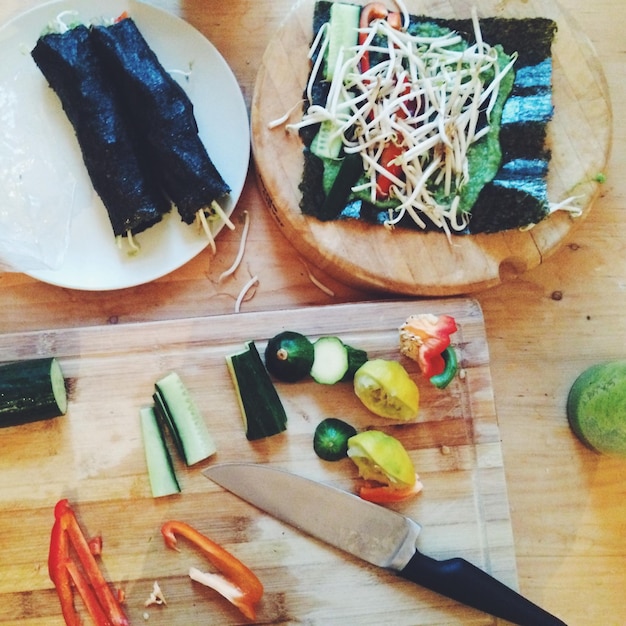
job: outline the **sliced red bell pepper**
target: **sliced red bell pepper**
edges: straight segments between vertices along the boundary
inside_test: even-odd
[[[83,574],[74,561],[68,560],[66,567],[72,581],[79,593],[86,607],[96,626],[108,626],[112,623],[108,619],[94,591]]]
[[[370,482],[366,482],[359,487],[359,496],[363,499],[371,502],[380,504],[389,503],[400,502],[420,492],[424,488],[416,473],[416,479],[414,485],[404,488],[400,488]]]
[[[358,42],[361,47],[364,44],[367,38],[367,33],[362,30],[367,28],[372,21],[376,19],[384,19],[388,17],[389,11],[382,2],[373,2],[364,6],[361,11],[360,16],[359,26],[361,30],[359,34]],[[360,69],[363,74],[370,69],[369,53],[366,51],[363,55],[360,61]]]
[[[386,177],[385,173],[381,173],[377,180],[376,191],[377,198],[383,200],[389,197],[390,188],[393,182],[392,177],[398,178],[402,173],[402,165],[391,162],[405,150],[401,140],[388,143],[381,153],[381,165],[391,175]],[[402,19],[399,13],[389,11],[382,2],[373,2],[364,6],[361,11],[359,23],[360,30],[358,40],[360,46],[364,45],[368,36],[366,29],[373,20],[382,19],[386,20],[392,28],[398,30],[402,29]],[[369,54],[366,49],[360,60],[359,67],[363,74],[371,68]],[[413,112],[418,108],[414,99],[407,103],[407,110]],[[405,111],[398,111],[398,115],[406,117]],[[411,88],[407,85],[405,93]]]
[[[188,524],[174,520],[163,523],[161,530],[166,546],[178,551],[176,535],[182,536],[195,545],[204,553],[209,560],[223,575],[208,575],[204,577],[194,575],[193,578],[210,586],[223,595],[249,619],[254,620],[256,615],[255,606],[260,600],[264,591],[262,583],[250,569],[225,549]]]
[[[400,330],[402,352],[417,361],[423,374],[429,378],[444,373],[446,364],[442,354],[450,344],[450,336],[458,330],[454,317],[447,315],[436,316],[431,314],[411,315]]]
[[[376,186],[376,196],[380,199],[385,199],[389,197],[390,189],[394,181],[392,177],[398,178],[402,173],[402,165],[393,162],[395,158],[399,156],[405,149],[403,146],[395,143],[388,143],[382,151],[380,162],[385,171],[378,176]],[[386,176],[387,172],[391,176]]]
[[[96,537],[89,538],[88,543],[90,551],[93,556],[99,556],[102,554],[102,550],[103,544],[101,535]]]
[[[61,604],[63,615],[68,625],[81,624],[73,602],[72,582],[77,588],[96,624],[115,626],[128,626],[128,620],[120,604],[106,582],[90,549],[89,543],[82,533],[74,512],[67,499],[62,499],[54,506],[55,521],[51,535],[48,565],[50,577],[55,585]],[[70,547],[75,551],[84,572],[80,571],[70,555]]]
[[[67,626],[80,626],[81,622],[80,618],[75,608],[71,580],[70,575],[67,569],[67,564],[70,560],[69,553],[69,543],[67,534],[62,527],[61,521],[57,518],[54,523],[51,534],[48,561],[48,570],[50,578],[54,584],[60,601],[62,613]]]

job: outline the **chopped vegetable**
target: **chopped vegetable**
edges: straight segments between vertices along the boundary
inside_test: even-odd
[[[344,157],[339,167],[338,172],[326,197],[324,202],[321,206],[317,215],[320,220],[324,221],[336,219],[345,207],[353,186],[356,184],[362,173],[362,160],[359,154],[349,154]]]
[[[348,456],[356,464],[359,471],[359,475],[368,482],[359,489],[359,495],[366,499],[379,502],[390,502],[402,500],[420,491],[421,487],[411,459],[406,450],[399,440],[381,431],[375,430],[368,430],[351,437],[348,441]]]
[[[331,81],[334,73],[340,69],[350,49],[357,44],[360,7],[353,5],[336,2],[331,5],[325,56],[320,54],[319,59],[325,58],[325,62],[323,72],[325,80]],[[329,118],[322,121],[311,145],[311,151],[319,157],[333,159],[339,157],[342,150],[342,139],[337,121]],[[347,100],[343,93],[338,96],[343,101]]]
[[[81,530],[74,512],[67,499],[62,499],[56,504],[54,512],[55,520],[51,535],[48,562],[49,575],[57,590],[66,624],[78,626],[81,622],[74,606],[73,591],[72,585],[76,587],[94,622],[100,626],[127,626],[129,622],[116,596],[112,591],[103,576],[92,553],[88,542]],[[72,547],[78,558],[80,569],[70,553]]]
[[[161,529],[166,545],[174,550],[178,550],[176,535],[181,535],[201,550],[209,560],[221,573],[217,574],[205,574],[194,568],[190,569],[189,574],[192,579],[202,583],[216,590],[238,608],[249,620],[254,620],[256,616],[256,604],[261,600],[264,590],[262,584],[256,575],[245,565],[225,549],[188,524],[178,521],[169,521],[164,523]]]
[[[440,389],[443,389],[449,385],[456,375],[458,371],[458,361],[455,349],[451,346],[449,346],[443,351],[442,355],[445,365],[443,372],[437,375],[431,376],[430,381],[434,386]]]
[[[354,375],[354,389],[357,396],[370,411],[382,417],[400,420],[410,420],[417,416],[419,405],[419,389],[400,362],[381,359],[368,360]]]
[[[357,434],[356,428],[344,421],[337,418],[326,418],[319,423],[314,431],[313,445],[315,453],[322,459],[328,461],[337,461],[347,456],[348,444],[348,440],[352,437]]]
[[[411,487],[401,489],[375,483],[368,481],[359,487],[358,493],[361,498],[368,501],[381,504],[400,502],[419,493],[424,488],[416,473],[415,484]]]
[[[145,607],[156,605],[160,606],[163,605],[167,605],[164,595],[157,581],[153,582],[153,588],[148,598],[144,603]]]
[[[417,362],[422,373],[429,378],[441,374],[445,368],[445,361],[442,354],[450,344],[450,336],[457,331],[456,323],[453,317],[448,315],[436,316],[432,314],[411,315],[400,328],[400,350],[402,354]]]
[[[140,420],[143,444],[152,496],[156,498],[175,494],[181,491],[175,472],[171,457],[167,448],[162,429],[160,428],[156,414],[152,407],[141,407],[140,412]]]
[[[103,542],[101,534],[91,538],[88,541],[89,550],[93,556],[101,556],[102,554]]]
[[[287,417],[284,407],[258,352],[254,341],[249,341],[243,351],[226,357],[227,364],[234,386],[244,425],[247,440],[256,440],[275,435],[285,431],[287,427]]]
[[[202,415],[193,397],[176,372],[172,372],[156,382],[154,396],[156,413],[168,428],[180,454],[187,464],[191,466],[212,456],[216,451],[216,446]]]
[[[304,378],[309,375],[314,361],[314,346],[308,338],[300,333],[287,330],[276,335],[269,340],[264,354],[267,370],[279,380],[287,382],[295,382]]]
[[[348,357],[348,350],[344,343],[338,337],[330,336],[325,336],[318,339],[314,342],[314,361],[310,373],[314,380],[321,384],[331,385],[337,383],[346,375],[349,366]]]
[[[348,358],[348,369],[341,380],[344,381],[353,381],[354,376],[360,367],[366,363],[368,359],[368,355],[366,351],[347,344],[344,344],[347,350]]]
[[[67,409],[67,397],[64,378],[58,361],[52,357],[5,363],[0,366],[0,427],[19,425],[24,423],[56,417],[65,413]]]
[[[335,2],[331,5],[330,12],[330,19],[328,29],[328,48],[324,73],[326,79],[332,81],[335,72],[340,68],[349,52],[350,48],[356,44],[358,39],[358,30],[361,10],[357,5]]]

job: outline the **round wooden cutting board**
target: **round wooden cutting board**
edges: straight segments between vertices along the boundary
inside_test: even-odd
[[[304,0],[295,6],[267,48],[261,63],[252,103],[252,144],[259,182],[269,207],[284,235],[305,259],[333,277],[352,286],[383,292],[425,296],[439,296],[469,293],[498,284],[507,273],[520,273],[536,266],[559,247],[572,229],[584,219],[599,193],[598,174],[604,172],[611,145],[612,115],[607,84],[600,64],[589,40],[558,4],[548,0],[407,0],[409,13],[445,18],[468,18],[473,4],[478,8],[479,17],[545,17],[556,21],[558,29],[553,47],[553,101],[555,110],[548,132],[548,145],[552,152],[548,178],[549,199],[554,203],[576,195],[575,204],[583,210],[582,217],[574,218],[565,211],[556,212],[531,230],[453,237],[450,244],[444,234],[436,232],[423,233],[397,228],[393,231],[354,220],[324,222],[302,214],[299,208],[300,194],[298,189],[303,167],[302,144],[297,135],[289,132],[282,126],[270,128],[270,124],[292,110],[291,120],[300,116],[302,94],[310,68],[307,55],[312,36],[313,0]]]

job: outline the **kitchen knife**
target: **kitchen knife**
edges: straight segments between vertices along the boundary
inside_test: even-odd
[[[565,626],[564,622],[544,610],[469,562],[460,557],[439,561],[422,554],[415,548],[420,526],[409,518],[379,505],[368,502],[353,494],[267,465],[247,463],[226,463],[209,466],[202,473],[214,482],[260,509],[306,533],[375,565],[393,570],[402,577],[462,603],[522,626]]]

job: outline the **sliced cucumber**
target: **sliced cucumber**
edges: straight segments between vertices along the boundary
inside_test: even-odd
[[[338,216],[345,207],[353,186],[356,184],[363,171],[363,163],[361,155],[357,153],[346,154],[343,160],[326,198],[319,210],[317,216],[321,221],[334,220]]]
[[[348,444],[348,440],[358,433],[351,424],[336,418],[326,418],[319,423],[314,432],[313,445],[315,453],[322,459],[328,461],[337,461],[347,456]]]
[[[242,352],[227,356],[226,361],[233,382],[245,429],[246,438],[252,441],[275,435],[286,430],[287,426],[287,417],[284,407],[264,365],[254,342],[250,340]]]
[[[310,148],[311,152],[320,158],[335,159],[339,157],[343,143],[341,134],[337,133],[337,124],[330,120],[326,120],[321,123],[318,131],[311,143]]]
[[[64,377],[58,361],[53,357],[43,358],[7,363],[0,366],[0,427],[18,425],[34,421],[52,418],[67,413],[67,396]]]
[[[154,398],[156,411],[159,417],[164,421],[168,428],[179,452],[187,464],[191,466],[213,455],[216,451],[216,446],[202,415],[196,403],[177,373],[173,372],[156,382]]]
[[[345,54],[342,50],[356,45],[358,41],[358,32],[361,8],[356,5],[336,2],[331,5],[330,16],[328,31],[328,45],[324,75],[327,81],[332,81],[337,63],[340,55]]]
[[[328,32],[328,46],[324,69],[324,78],[328,81],[332,81],[337,63],[340,56],[346,53],[341,51],[357,44],[360,13],[361,8],[356,5],[341,3],[334,3],[331,8]],[[313,154],[321,158],[338,158],[343,144],[341,135],[337,133],[337,124],[330,120],[322,122],[318,132],[312,142],[310,148]]]
[[[310,374],[317,383],[331,385],[337,383],[345,376],[349,366],[348,357],[348,350],[346,346],[338,337],[332,336],[326,336],[318,338],[314,343],[314,361]]]
[[[180,493],[181,489],[175,474],[175,470],[153,407],[141,407],[140,412],[140,419],[143,444],[152,496],[156,498]]]

